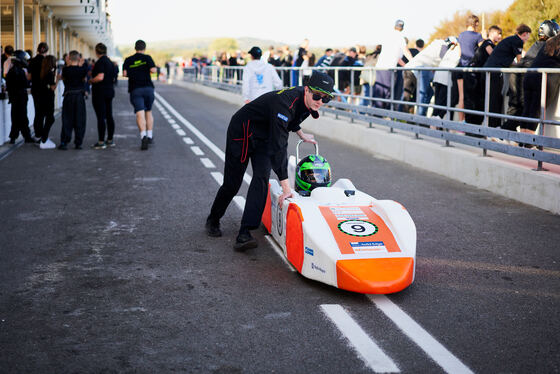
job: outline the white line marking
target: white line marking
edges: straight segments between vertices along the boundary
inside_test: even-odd
[[[205,167],[208,168],[215,168],[215,166],[213,162],[210,159],[206,158],[201,158],[200,160]]]
[[[204,144],[208,147],[223,161],[225,161],[225,153],[218,147],[212,142],[193,125],[171,106],[159,93],[155,92],[156,97],[167,109],[171,113],[190,131]],[[250,177],[246,172],[243,179],[249,185],[251,181],[251,175]]]
[[[280,257],[287,266],[292,272],[297,272],[297,271],[293,266],[286,258],[281,248],[280,247],[276,242],[271,235],[264,235],[265,238],[270,244],[274,250]]]
[[[170,118],[169,120],[168,118],[168,122],[171,124],[176,124],[176,121],[174,119]]]
[[[183,137],[183,141],[188,145],[190,145],[194,144],[193,140],[189,137]]]
[[[177,130],[180,129],[180,126],[176,124],[173,124],[171,125],[173,129]]]
[[[242,196],[234,196],[233,200],[240,209],[242,211],[244,211],[246,199]]]
[[[186,136],[186,135],[185,131],[181,129],[177,129],[176,131],[178,135],[182,136]]]
[[[190,147],[193,153],[198,156],[204,155],[204,152],[197,146],[193,146],[191,147]]]
[[[212,177],[213,177],[220,186],[223,184],[223,175],[219,172],[211,172]]]
[[[401,309],[388,298],[384,295],[369,295],[369,297],[376,306],[388,317],[413,341],[441,367],[448,373],[456,374],[457,373],[467,373],[472,374],[473,372],[425,330]]]
[[[369,367],[378,373],[399,373],[400,371],[396,365],[381,349],[363,330],[340,305],[332,304],[322,304],[321,308],[323,312],[330,319],[349,342],[353,349],[357,352],[359,356],[365,363]]]

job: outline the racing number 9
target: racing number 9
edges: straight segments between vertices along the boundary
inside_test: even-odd
[[[369,236],[374,234],[378,231],[378,227],[374,224],[368,221],[360,220],[348,220],[339,223],[338,226],[339,230],[346,234],[354,236],[362,237]]]
[[[366,230],[364,226],[359,224],[353,224],[355,225],[351,225],[352,230],[357,233],[362,233]]]

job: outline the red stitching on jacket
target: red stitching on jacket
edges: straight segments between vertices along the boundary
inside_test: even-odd
[[[293,109],[292,108],[294,104],[299,98],[299,97],[300,96],[296,97],[289,108],[289,109]]]

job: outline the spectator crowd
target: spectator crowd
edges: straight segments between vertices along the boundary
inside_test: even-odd
[[[445,39],[436,39],[426,45],[421,38],[411,43],[404,35],[405,22],[397,19],[392,30],[382,34],[380,43],[371,51],[361,44],[343,50],[328,48],[318,56],[311,50],[309,40],[305,39],[293,52],[288,45],[277,48],[271,46],[264,52],[256,46],[247,52],[238,51],[234,53],[220,52],[211,57],[195,55],[181,66],[192,67],[199,75],[207,65],[223,67],[219,72],[228,83],[241,85],[244,101],[248,103],[265,92],[302,83],[306,84],[314,70],[325,72],[335,79],[337,99],[357,104],[444,118],[456,116],[458,120],[471,124],[482,124],[484,116],[460,110],[484,111],[486,93],[489,99],[489,112],[539,119],[541,112],[541,73],[511,74],[493,72],[489,74],[489,93],[485,92],[487,75],[481,72],[429,70],[389,70],[396,67],[419,68],[502,68],[514,67],[535,68],[560,68],[560,26],[553,20],[544,20],[538,27],[538,40],[524,53],[524,46],[533,31],[528,25],[520,24],[513,35],[503,38],[502,29],[496,24],[481,32],[477,15],[469,15],[465,21],[465,30],[458,35],[450,35]],[[101,149],[114,145],[113,137],[115,128],[112,112],[113,86],[117,84],[118,66],[107,57],[107,48],[100,42],[95,49],[97,59],[84,59],[78,51],[71,51],[59,61],[48,53],[47,43],[39,43],[35,56],[31,59],[31,51],[15,50],[9,45],[2,52],[1,71],[8,97],[12,105],[10,142],[14,143],[21,132],[26,142],[37,142],[42,150],[57,147],[48,136],[54,120],[55,90],[60,81],[64,81],[64,95],[62,112],[62,129],[58,148],[66,150],[74,132],[74,147],[81,150],[85,128],[85,100],[91,95],[97,121],[99,139],[92,148]],[[535,134],[538,123],[489,116],[487,126]],[[149,137],[144,142],[151,142],[151,105],[145,104],[142,109],[135,105],[135,112],[146,111],[146,119],[137,118],[142,137]],[[560,74],[549,74],[547,78],[547,103],[557,100],[560,83]],[[27,92],[29,88],[34,102],[35,116],[33,124],[35,138],[30,133],[27,117]],[[170,61],[165,64],[166,75],[170,77],[172,69],[181,67],[176,63]],[[141,74],[161,73],[151,60],[150,71]],[[135,65],[129,62],[128,71]],[[396,105],[392,100],[402,101]]]

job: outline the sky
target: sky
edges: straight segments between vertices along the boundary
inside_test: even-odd
[[[117,45],[132,44],[138,39],[150,41],[175,40],[208,37],[254,37],[292,44],[299,44],[305,38],[310,39],[310,46],[349,46],[357,44],[373,45],[379,41],[384,31],[392,29],[396,20],[401,19],[405,21],[404,34],[411,39],[427,39],[441,20],[452,17],[456,10],[471,10],[480,17],[482,13],[506,9],[512,4],[513,0],[415,0],[350,0],[344,1],[320,0],[283,0],[275,2],[263,0],[193,0],[109,0],[108,10],[111,15],[114,41]]]

